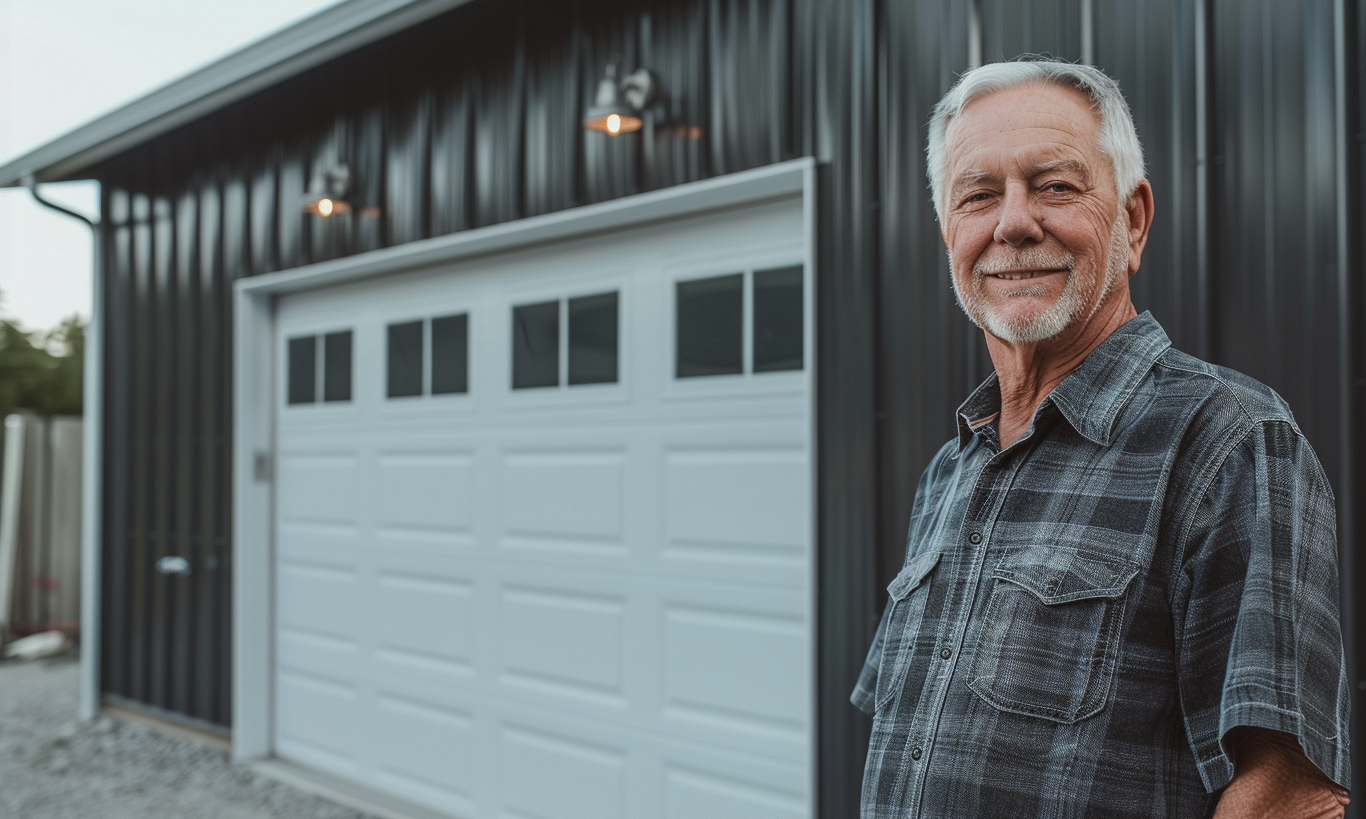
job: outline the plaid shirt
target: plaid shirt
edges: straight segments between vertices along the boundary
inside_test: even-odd
[[[1001,398],[993,375],[959,409],[959,435],[937,454],[922,477],[912,511],[905,566],[889,587],[889,601],[852,700],[874,718],[861,804],[864,819],[915,817],[1208,817],[1234,770],[1219,741],[1234,726],[1260,726],[1296,735],[1311,762],[1339,784],[1348,785],[1348,693],[1339,623],[1334,502],[1325,474],[1282,399],[1255,380],[1175,352],[1160,325],[1146,312],[1110,336],[1040,404],[1023,438],[1001,452],[995,422]]]

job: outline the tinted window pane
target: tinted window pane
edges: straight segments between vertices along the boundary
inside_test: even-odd
[[[468,391],[468,314],[462,314],[431,319],[431,389],[433,394],[464,393]]]
[[[517,389],[536,387],[557,386],[559,382],[559,301],[541,303],[521,306],[513,308],[513,387]]]
[[[323,337],[324,374],[323,395],[324,401],[350,401],[352,396],[352,331],[329,333]]]
[[[741,373],[743,369],[743,275],[736,274],[677,283],[677,303],[676,376],[685,377]]]
[[[761,372],[788,370],[799,370],[803,368],[803,268],[794,267],[754,272],[753,289],[753,372]]]
[[[289,404],[311,403],[316,401],[316,360],[317,338],[313,336],[288,339],[288,366],[287,375]]]
[[[423,391],[423,321],[414,321],[388,325],[387,354],[387,394],[390,398],[422,395]]]
[[[568,299],[568,384],[612,383],[618,381],[618,292]]]

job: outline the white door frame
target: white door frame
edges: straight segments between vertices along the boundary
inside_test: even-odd
[[[274,511],[275,371],[274,317],[276,296],[449,263],[475,256],[671,220],[705,212],[755,205],[768,200],[802,197],[807,265],[814,265],[815,161],[805,158],[583,207],[406,244],[349,257],[239,280],[235,284],[234,371],[233,592],[233,712],[232,757],[236,761],[273,757]],[[809,354],[813,382],[816,355]],[[811,724],[815,727],[815,696]],[[814,479],[812,509],[816,509]],[[813,514],[812,543],[816,543]],[[806,297],[815,308],[814,294]],[[814,392],[812,410],[814,440]]]

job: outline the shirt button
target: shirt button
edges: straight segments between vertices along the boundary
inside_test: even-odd
[[[941,658],[948,660],[951,656],[951,650],[947,648],[943,648],[940,653]]]
[[[969,535],[969,542],[974,545],[980,544],[982,542],[982,538],[981,534],[977,532],[974,532]]]
[[[921,758],[923,753],[921,747],[915,747],[911,752],[911,756],[913,760],[918,760]]]

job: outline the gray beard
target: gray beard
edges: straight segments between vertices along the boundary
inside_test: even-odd
[[[970,293],[964,294],[953,271],[952,253],[949,259],[952,282],[957,303],[977,326],[1005,342],[1014,344],[1038,342],[1057,336],[1084,316],[1088,322],[1108,298],[1120,277],[1128,271],[1128,235],[1122,212],[1112,226],[1105,274],[1098,297],[1087,312],[1085,282],[1078,272],[1075,258],[1070,254],[1051,256],[1037,248],[1022,251],[1007,261],[988,265],[980,262],[974,266]],[[1006,317],[988,303],[984,286],[985,277],[990,273],[1014,267],[1066,268],[1067,278],[1063,292],[1052,306],[1037,316],[1024,318]],[[1040,296],[1046,291],[1042,284],[1017,289],[1011,297]]]

